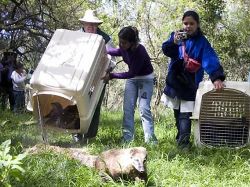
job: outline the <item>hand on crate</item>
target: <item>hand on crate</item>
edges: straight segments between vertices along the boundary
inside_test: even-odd
[[[105,76],[101,77],[101,80],[105,81],[103,82],[107,84],[111,78],[110,79],[110,74],[108,73],[106,73]]]
[[[225,86],[224,82],[218,79],[214,81],[213,84],[215,89],[219,91],[223,89]]]

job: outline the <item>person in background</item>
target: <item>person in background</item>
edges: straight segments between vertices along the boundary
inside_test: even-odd
[[[150,58],[145,48],[139,41],[138,30],[134,27],[128,26],[121,29],[118,34],[119,40],[119,48],[109,48],[106,52],[112,56],[121,56],[123,60],[128,66],[128,71],[119,73],[107,73],[102,79],[107,82],[111,79],[127,79],[125,86],[123,108],[124,112],[123,119],[123,124],[122,128],[123,132],[122,142],[131,142],[134,138],[135,129],[134,128],[134,116],[137,100],[139,105],[140,114],[142,125],[144,132],[144,139],[146,143],[158,144],[158,142],[154,132],[154,125],[150,105],[153,92],[154,78],[153,67],[151,63]]]
[[[190,148],[191,121],[190,117],[193,112],[197,88],[203,78],[204,70],[207,72],[216,90],[221,90],[224,86],[225,75],[216,53],[206,38],[201,31],[199,15],[194,11],[186,11],[182,17],[183,29],[181,30],[172,32],[169,37],[162,45],[163,54],[171,58],[171,61],[168,68],[168,73],[166,79],[166,86],[164,89],[164,93],[162,96],[162,100],[166,106],[171,108],[174,110],[174,114],[177,130],[177,134],[176,139],[177,143],[180,148]]]
[[[14,113],[19,113],[23,111],[24,111],[25,107],[25,81],[27,77],[26,72],[23,67],[23,64],[19,63],[18,63],[14,66],[14,70],[11,75],[11,76],[13,87],[14,105]]]
[[[104,22],[96,16],[96,11],[88,9],[85,13],[84,17],[80,18],[79,20],[82,25],[82,29],[81,27],[80,32],[92,33],[97,34],[102,36],[105,42],[106,46],[106,48],[108,48],[112,46],[112,42],[111,37],[100,29],[99,26]],[[83,135],[83,134],[78,133],[72,135],[75,142],[78,142],[83,140],[87,141],[88,139],[93,138],[97,135],[100,118],[101,105],[105,94],[106,85],[105,85],[102,92],[95,110],[92,120],[87,133]],[[112,64],[109,65],[113,68],[115,66],[114,59],[112,59]]]
[[[0,85],[1,89],[0,96],[1,96],[0,100],[1,104],[1,108],[5,110],[8,105],[7,102],[9,101],[10,110],[13,111],[14,107],[14,99],[12,90],[13,88],[11,77],[11,75],[14,69],[14,67],[16,63],[17,54],[13,52],[8,52],[4,52],[4,53],[3,57],[1,61],[2,66],[1,71],[1,81]]]

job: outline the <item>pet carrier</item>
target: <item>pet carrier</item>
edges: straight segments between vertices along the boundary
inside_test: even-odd
[[[71,31],[62,29],[58,29],[54,34],[31,78],[30,83],[32,90],[31,92],[33,112],[37,118],[41,126],[46,129],[62,130],[71,133],[87,133],[94,112],[104,86],[104,82],[100,78],[105,75],[105,71],[108,67],[110,60],[106,53],[105,43],[103,39],[100,35],[87,33],[76,31]]]
[[[209,81],[205,81],[200,84],[197,92],[195,104],[195,108],[193,114],[192,119],[194,119],[194,132],[195,144],[198,146],[225,147],[231,147],[233,148],[246,146],[249,142],[250,127],[250,83],[246,82],[242,82],[230,81],[225,82],[225,88],[221,91],[217,91],[213,89],[213,84]]]

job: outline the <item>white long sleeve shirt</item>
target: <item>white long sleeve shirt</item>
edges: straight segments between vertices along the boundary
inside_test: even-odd
[[[11,77],[13,85],[13,90],[18,91],[24,91],[25,89],[25,80],[27,76],[26,77],[26,73],[24,73],[24,72],[20,74],[15,71],[13,71],[11,75]]]

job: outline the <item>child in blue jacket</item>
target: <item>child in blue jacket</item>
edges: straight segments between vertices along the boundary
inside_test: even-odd
[[[203,80],[204,70],[208,73],[209,77],[213,83],[215,89],[223,89],[225,77],[222,66],[220,64],[217,54],[203,34],[200,28],[200,24],[199,15],[193,11],[188,11],[184,13],[182,20],[183,26],[183,30],[172,32],[169,39],[162,44],[163,53],[167,56],[171,58],[171,61],[168,68],[168,72],[166,80],[166,86],[164,90],[163,100],[166,106],[171,107],[174,111],[177,129],[177,134],[176,139],[178,144],[181,148],[190,147],[191,122],[190,117],[193,111],[196,93],[199,83]]]

